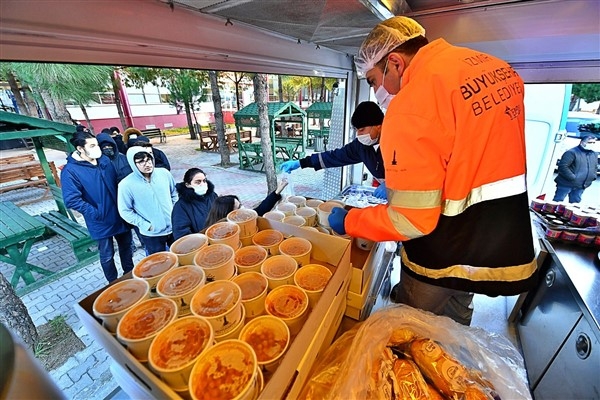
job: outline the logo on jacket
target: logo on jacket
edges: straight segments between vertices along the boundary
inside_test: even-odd
[[[510,118],[512,120],[518,117],[521,113],[521,107],[517,105],[518,106],[513,107],[513,108],[506,106],[505,111],[504,113],[508,115]]]

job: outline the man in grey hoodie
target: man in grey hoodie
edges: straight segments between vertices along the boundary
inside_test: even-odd
[[[133,171],[118,184],[118,212],[124,220],[138,228],[148,255],[165,250],[173,243],[171,216],[174,203],[178,200],[174,179],[170,172],[163,168],[154,168],[154,160],[151,148],[139,146],[133,146],[127,152],[127,159]]]

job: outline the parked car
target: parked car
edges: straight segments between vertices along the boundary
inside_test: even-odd
[[[569,112],[568,115],[565,129],[567,131],[565,139],[557,145],[558,152],[559,156],[557,160],[557,166],[563,153],[578,145],[581,138],[587,135],[592,135],[596,137],[597,141],[594,149],[598,155],[598,165],[597,174],[600,175],[600,115],[588,112]]]

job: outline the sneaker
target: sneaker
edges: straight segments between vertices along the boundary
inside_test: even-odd
[[[398,300],[400,288],[400,283],[398,283],[391,289],[390,296],[390,301],[394,303],[400,303],[400,301]]]

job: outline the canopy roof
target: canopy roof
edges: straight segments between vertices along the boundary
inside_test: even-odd
[[[302,122],[306,116],[306,112],[293,102],[268,102],[267,105],[269,122],[271,123],[276,119],[281,121]],[[258,112],[258,107],[256,103],[252,103],[233,114],[237,126],[250,127],[259,127]]]
[[[71,134],[75,133],[76,129],[75,125],[57,122],[3,111],[0,111],[0,140],[16,139],[21,138],[33,137],[54,136],[58,134]]]
[[[333,102],[315,102],[305,110],[308,118],[331,118],[332,106]]]

